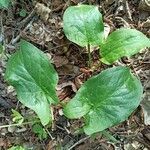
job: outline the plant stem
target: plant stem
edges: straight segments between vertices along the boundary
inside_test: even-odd
[[[91,61],[92,59],[91,58],[90,45],[90,44],[87,45],[88,55],[88,60],[89,58],[88,63],[88,65],[91,69],[91,63],[92,65]]]
[[[2,128],[12,127],[14,126],[18,126],[25,125],[34,123],[36,122],[31,121],[33,122],[25,122],[21,124],[17,123],[16,124],[4,125],[0,126],[0,130]]]

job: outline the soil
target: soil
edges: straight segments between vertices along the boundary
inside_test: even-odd
[[[66,39],[62,29],[62,17],[64,12],[68,6],[75,5],[79,3],[97,5],[100,11],[103,15],[105,26],[108,30],[110,32],[122,27],[135,28],[150,37],[150,5],[143,3],[146,1],[141,0],[94,0],[42,0],[32,1],[28,0],[14,0],[11,7],[7,10],[0,10],[0,41],[5,45],[5,55],[0,58],[0,150],[6,150],[15,145],[20,145],[26,148],[24,149],[43,150],[121,150],[150,150],[150,126],[145,124],[143,109],[141,105],[137,108],[127,120],[117,126],[110,128],[107,131],[113,136],[104,136],[101,132],[90,137],[78,130],[83,124],[83,120],[68,120],[63,116],[61,106],[53,107],[55,120],[53,123],[52,127],[46,127],[44,130],[48,136],[44,139],[40,139],[37,134],[33,132],[33,128],[31,124],[2,128],[1,125],[9,125],[13,124],[11,109],[14,109],[21,113],[25,119],[27,115],[35,117],[35,113],[31,110],[23,106],[17,99],[15,91],[4,79],[4,75],[8,58],[16,51],[20,39],[24,39],[35,45],[44,52],[53,60],[53,63],[59,75],[59,83],[57,89],[57,94],[62,102],[68,102],[75,94],[75,93],[82,83],[92,76],[111,66],[104,65],[99,62],[99,55],[97,50],[95,49],[92,53],[93,64],[91,69],[88,68],[88,55],[84,47],[82,48]],[[140,79],[144,87],[144,95],[143,99],[148,96],[150,87],[149,83],[150,75],[150,51],[145,49],[130,58],[125,57],[111,65],[114,66],[120,65],[129,66],[132,70]],[[25,9],[25,14],[21,16],[20,12]]]

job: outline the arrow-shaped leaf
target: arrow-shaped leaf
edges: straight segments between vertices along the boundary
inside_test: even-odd
[[[5,78],[16,90],[19,101],[23,103],[26,106],[32,109],[36,112],[40,119],[43,125],[44,125],[48,124],[51,120],[50,109],[50,104],[59,102],[58,101],[58,99],[56,95],[55,88],[58,81],[58,76],[52,65],[49,61],[45,54],[37,48],[31,44],[23,40],[20,43],[20,48],[16,53],[11,56],[7,64]]]

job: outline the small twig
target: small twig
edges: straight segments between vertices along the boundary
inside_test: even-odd
[[[68,134],[72,133],[66,128],[68,127],[64,127],[64,128]]]
[[[148,143],[142,138],[144,137],[139,135],[137,136],[136,134],[135,138],[135,142],[136,141],[142,144],[149,149],[150,149],[150,147],[149,143]]]
[[[1,30],[2,34],[0,35],[2,39],[0,39],[0,42],[3,42],[4,47],[10,48],[14,49],[16,47],[12,46],[20,39],[21,33],[15,38],[16,39],[11,40],[10,44],[8,44],[6,45],[4,37],[4,34],[2,21],[2,17],[1,17],[0,18]],[[19,29],[23,28],[23,26],[24,28],[26,24],[29,24],[27,23],[31,20],[29,19],[32,19],[35,14],[35,7],[28,16],[23,20],[17,24]],[[3,10],[1,13],[1,16],[2,16]]]
[[[65,44],[64,44],[53,47],[46,51],[44,52],[47,52],[58,48],[71,44],[69,43]]]
[[[65,129],[58,125],[56,125],[57,128],[63,131],[65,131]]]
[[[142,64],[150,64],[150,61],[146,62],[142,62]]]
[[[128,2],[127,0],[125,2],[127,14],[129,19],[132,21],[133,21],[131,13]]]
[[[18,42],[21,36],[21,33],[18,33],[20,34],[15,37],[17,38],[12,39],[10,43],[13,45]]]
[[[20,40],[22,32],[26,32],[30,27],[34,20],[33,18],[27,25],[19,34],[20,35],[17,35],[14,39],[13,38],[7,46],[6,44],[6,47],[11,49],[15,49],[15,45],[14,47],[13,45]]]
[[[0,15],[0,43],[4,42],[2,43],[6,42],[4,40],[4,33],[3,22],[2,18],[3,14],[3,10]]]
[[[49,129],[45,128],[46,131],[52,140],[54,140],[55,139],[48,130]]]
[[[71,150],[78,145],[82,143],[86,140],[90,138],[90,136],[88,136],[80,140],[70,147],[68,150]]]
[[[31,19],[32,19],[35,14],[35,7],[28,16],[20,22],[18,24],[18,28],[22,29],[20,28],[23,28],[27,23],[28,25],[28,21],[29,23]]]
[[[0,126],[0,130],[2,128],[6,128],[15,126],[19,126],[24,125],[36,123],[37,121],[36,122],[32,121],[33,122],[25,122],[21,124],[19,123],[7,125],[4,125]]]

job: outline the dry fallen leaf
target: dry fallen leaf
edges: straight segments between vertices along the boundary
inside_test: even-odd
[[[43,21],[47,21],[48,17],[49,19],[49,14],[51,11],[48,7],[41,3],[37,3],[35,7],[37,9],[35,9],[37,14],[41,17],[42,20],[43,18]]]
[[[68,60],[65,56],[54,56],[53,59],[54,63],[57,68],[62,66],[68,64],[69,61]]]
[[[139,4],[139,9],[142,10],[146,11],[150,11],[150,1],[148,0],[141,0]]]
[[[147,84],[146,88],[146,92],[144,93],[144,97],[142,102],[141,103],[142,108],[144,113],[144,121],[145,125],[150,125],[150,80]]]
[[[142,26],[148,28],[150,28],[150,17],[144,22],[143,22]]]

